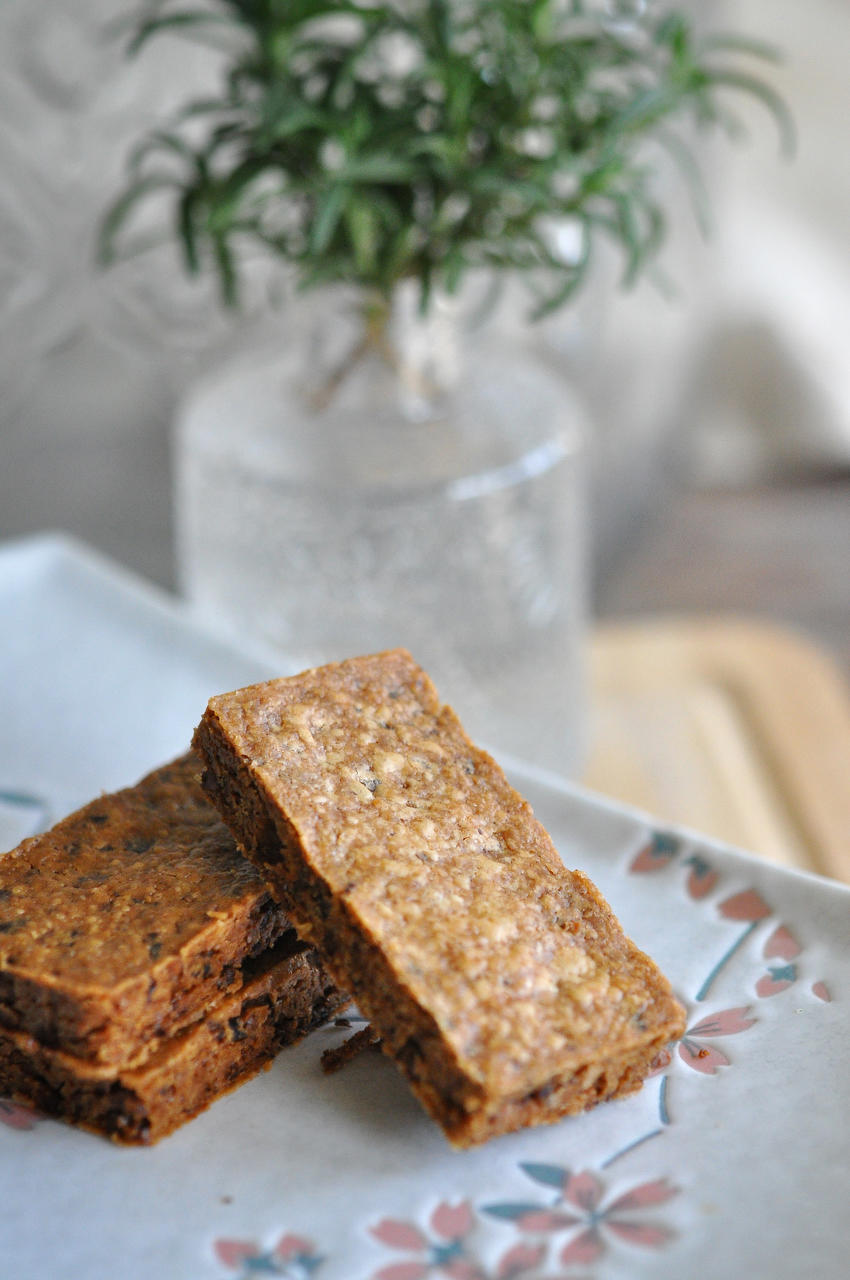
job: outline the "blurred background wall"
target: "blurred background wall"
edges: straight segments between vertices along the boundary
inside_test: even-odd
[[[104,0],[5,0],[0,7],[0,538],[48,527],[68,529],[164,584],[174,584],[169,481],[169,426],[178,395],[203,367],[249,331],[263,307],[239,322],[220,313],[210,287],[187,285],[169,249],[102,274],[93,267],[94,236],[100,213],[119,185],[129,143],[173,105],[215,77],[215,60],[186,42],[160,40],[132,63],[124,59],[116,6]],[[699,244],[685,207],[670,259],[679,295],[667,303],[647,285],[609,306],[591,298],[540,333],[549,358],[581,385],[595,419],[597,576],[603,578],[635,525],[672,482],[722,487],[846,469],[850,455],[850,261],[850,168],[846,153],[850,8],[843,0],[740,0],[697,7],[702,20],[759,35],[783,48],[787,63],[774,80],[791,104],[799,129],[799,154],[792,165],[779,162],[772,125],[756,110],[748,110],[752,139],[743,148],[715,147],[704,155],[715,204],[715,234],[709,246]]]

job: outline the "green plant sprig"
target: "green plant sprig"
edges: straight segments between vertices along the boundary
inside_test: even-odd
[[[485,267],[524,272],[538,291],[538,316],[566,303],[585,279],[599,237],[613,241],[623,252],[625,281],[633,281],[656,259],[668,221],[646,142],[664,146],[699,196],[699,171],[688,143],[670,126],[686,120],[735,133],[741,124],[728,108],[727,90],[759,100],[773,116],[786,151],[793,146],[792,122],[778,93],[747,69],[752,59],[774,59],[773,51],[757,42],[724,35],[698,39],[685,16],[650,3],[603,4],[600,0],[349,0],[214,0],[198,10],[162,0],[137,19],[129,48],[135,54],[161,33],[230,40],[221,95],[188,103],[170,123],[142,140],[128,159],[128,184],[103,221],[99,256],[105,264],[133,249],[129,226],[142,203],[166,193],[186,269],[191,275],[213,266],[226,304],[239,299],[241,245],[254,240],[294,267],[301,286],[347,281],[388,299],[400,279],[418,280],[424,307],[435,284],[455,292],[468,272]],[[573,227],[573,248],[563,252],[553,228]]]

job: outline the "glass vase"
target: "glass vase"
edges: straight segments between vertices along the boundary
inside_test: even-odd
[[[586,603],[583,422],[570,388],[515,342],[503,344],[481,324],[473,332],[462,309],[440,297],[422,317],[414,290],[401,287],[389,308],[377,301],[342,299],[337,295],[293,308],[285,332],[249,349],[200,381],[183,401],[176,424],[176,521],[180,580],[188,598],[204,618],[274,648],[284,668],[293,670],[353,655],[404,645],[433,677],[442,696],[453,704],[474,737],[494,750],[569,776],[581,761]]]

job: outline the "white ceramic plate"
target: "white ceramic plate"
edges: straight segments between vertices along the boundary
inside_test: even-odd
[[[566,862],[590,872],[636,941],[656,958],[689,1008],[689,1033],[639,1095],[552,1127],[506,1137],[475,1151],[454,1154],[411,1097],[390,1063],[370,1053],[330,1078],[319,1072],[319,1053],[348,1033],[338,1027],[323,1030],[279,1057],[273,1067],[153,1149],[124,1149],[13,1107],[0,1108],[0,1274],[20,1280],[210,1280],[270,1275],[327,1280],[479,1280],[719,1276],[762,1280],[839,1280],[847,1275],[850,1094],[848,1002],[850,998],[850,892],[835,884],[774,867],[511,765],[510,772],[552,834]],[[66,539],[47,537],[0,548],[0,840],[7,846],[100,791],[124,784],[183,749],[210,693],[263,677],[269,667],[199,632],[172,601]]]

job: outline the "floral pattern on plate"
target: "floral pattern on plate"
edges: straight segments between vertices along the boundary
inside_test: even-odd
[[[253,1241],[222,1238],[214,1241],[214,1252],[218,1260],[228,1269],[235,1272],[243,1280],[259,1275],[283,1277],[287,1280],[307,1280],[324,1261],[311,1241],[290,1233],[285,1233],[270,1248],[265,1249]]]
[[[572,1268],[582,1267],[588,1280],[613,1246],[634,1250],[661,1250],[677,1238],[677,1230],[655,1212],[682,1193],[669,1177],[646,1168],[646,1176],[623,1189],[610,1190],[601,1172],[649,1140],[662,1136],[672,1123],[668,1097],[674,1054],[692,1071],[711,1077],[732,1064],[730,1056],[713,1042],[751,1030],[759,1021],[751,1005],[743,1004],[695,1014],[679,1042],[659,1054],[652,1076],[661,1076],[657,1125],[628,1142],[601,1162],[598,1170],[586,1168],[574,1171],[563,1165],[525,1162],[518,1166],[529,1180],[553,1193],[548,1199],[490,1201],[477,1205],[469,1200],[437,1203],[422,1226],[415,1218],[383,1218],[367,1227],[370,1237],[399,1256],[373,1269],[368,1280],[421,1280],[443,1276],[450,1280],[540,1280],[569,1275],[582,1280]],[[683,866],[685,895],[695,909],[713,910],[719,920],[739,927],[688,1001],[693,1009],[703,1006],[723,973],[741,957],[750,938],[762,927],[771,929],[760,950],[768,969],[754,981],[755,994],[760,1000],[780,994],[796,981],[802,948],[796,933],[785,923],[775,921],[773,909],[760,892],[749,886],[724,893],[722,876],[704,851],[691,849],[685,837],[656,829],[629,862],[628,873],[645,876]],[[488,1221],[511,1225],[521,1238],[488,1261],[480,1245]],[[252,1274],[264,1268],[271,1272],[272,1255],[257,1252],[250,1263]],[[827,1003],[832,997],[820,978],[810,988],[817,998]],[[744,971],[740,984],[749,982]]]

